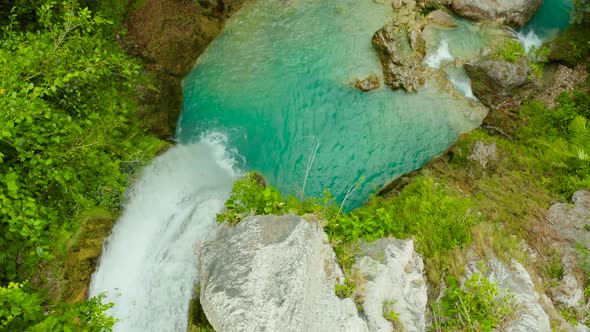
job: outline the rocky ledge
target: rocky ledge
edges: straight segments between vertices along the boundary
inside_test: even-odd
[[[543,0],[452,0],[451,7],[454,12],[461,16],[475,20],[485,22],[490,22],[517,27],[524,26],[533,16],[543,3]]]

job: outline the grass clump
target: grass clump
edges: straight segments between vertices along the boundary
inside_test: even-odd
[[[293,197],[289,197],[285,198],[278,190],[270,186],[266,186],[261,176],[254,172],[251,172],[241,179],[235,182],[229,198],[225,204],[225,211],[216,215],[218,222],[222,223],[226,221],[232,224],[236,224],[245,218],[251,215],[282,215],[288,213],[299,214],[314,213],[321,210],[321,206],[316,200],[310,199],[303,201],[299,201]]]
[[[507,320],[516,309],[512,302],[514,297],[508,292],[501,292],[495,284],[479,274],[473,274],[470,278],[466,280],[462,288],[455,279],[451,277],[447,278],[447,289],[445,294],[434,309],[435,318],[434,331],[490,331],[501,328]]]

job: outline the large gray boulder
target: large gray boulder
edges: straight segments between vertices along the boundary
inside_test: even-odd
[[[425,73],[422,63],[424,55],[423,52],[424,42],[416,28],[409,31],[397,28],[393,23],[389,23],[376,32],[372,39],[372,43],[377,51],[382,66],[385,83],[393,89],[404,89],[408,92],[417,92],[418,88],[425,83]]]
[[[451,7],[455,13],[461,16],[480,21],[487,22],[491,22],[508,25],[515,27],[520,27],[525,25],[533,16],[542,4],[544,0],[452,0]]]
[[[374,242],[363,245],[364,256],[357,260],[356,266],[363,275],[367,281],[364,285],[363,308],[366,316],[370,331],[388,332],[396,330],[417,331],[426,331],[427,284],[424,275],[424,265],[422,259],[414,250],[413,240],[381,239]],[[399,319],[395,328],[392,323],[383,317],[389,311],[393,311]]]
[[[335,284],[343,281],[342,271],[335,261],[335,255],[320,224],[316,220],[308,221],[298,216],[289,215],[285,216],[257,216],[247,218],[234,227],[222,230],[216,240],[206,243],[200,248],[201,290],[200,301],[209,321],[216,331],[367,331],[366,323],[359,316],[355,305],[351,299],[339,299],[334,292]]]
[[[535,86],[534,82],[529,79],[530,69],[526,58],[514,63],[506,60],[486,59],[484,58],[465,64],[464,67],[470,79],[473,92],[478,99],[487,106],[493,109],[497,109],[513,103],[518,103],[528,97],[531,93]]]

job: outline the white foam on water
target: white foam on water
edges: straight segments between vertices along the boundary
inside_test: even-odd
[[[425,58],[424,63],[428,66],[432,68],[436,69],[440,68],[443,62],[448,61],[452,61],[455,59],[450,52],[449,47],[448,41],[444,39],[440,43],[438,48],[434,53],[430,54]]]
[[[114,331],[186,331],[189,301],[193,295],[193,289],[198,277],[198,265],[195,248],[198,242],[214,238],[218,227],[215,217],[227,199],[234,181],[240,174],[234,170],[236,163],[227,150],[227,137],[220,133],[209,133],[201,138],[200,142],[189,145],[178,145],[173,147],[144,169],[137,183],[131,188],[124,211],[106,242],[98,267],[92,278],[89,296],[96,296],[102,293],[106,294],[105,302],[114,302],[114,307],[108,312],[120,321],[115,324]]]

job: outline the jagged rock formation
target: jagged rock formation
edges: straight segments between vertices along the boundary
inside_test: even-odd
[[[498,285],[498,289],[508,290],[514,297],[514,303],[517,307],[514,318],[509,321],[505,331],[530,331],[547,332],[551,331],[550,320],[549,316],[544,310],[539,301],[541,297],[535,290],[535,286],[527,270],[516,260],[512,258],[511,266],[508,266],[496,258],[492,258],[483,265],[475,261],[468,264],[466,268],[468,278],[477,273],[487,278],[492,282]]]
[[[398,29],[391,23],[386,25],[375,33],[372,39],[372,42],[377,51],[382,65],[385,83],[393,89],[398,89],[402,88],[409,92],[417,92],[418,88],[425,83],[424,70],[422,63],[424,55],[417,51],[421,49],[420,44],[425,45],[419,34]]]
[[[424,275],[424,265],[422,259],[414,250],[413,240],[382,239],[377,241],[363,245],[363,253],[368,256],[361,257],[355,265],[368,281],[363,286],[364,290],[363,305],[370,331],[394,331],[393,324],[384,318],[384,311],[393,310],[399,318],[399,323],[408,331],[426,331],[426,323],[427,287]]]
[[[209,321],[216,331],[367,331],[366,323],[359,316],[352,299],[339,299],[334,292],[335,284],[343,281],[342,271],[335,261],[335,255],[321,226],[316,220],[308,221],[298,216],[288,215],[284,216],[258,216],[247,218],[234,227],[222,230],[217,239],[204,244],[200,249],[201,275],[201,303]]]
[[[202,0],[196,1],[174,0],[146,0],[141,6],[132,12],[124,25],[128,32],[123,39],[123,44],[129,53],[142,59],[146,68],[154,78],[155,90],[142,86],[137,87],[140,93],[140,117],[155,135],[162,137],[172,136],[182,105],[182,92],[181,81],[192,68],[197,58],[220,32],[227,18],[242,6],[245,0]]]
[[[550,226],[574,247],[578,244],[583,244],[586,249],[590,251],[590,191],[582,190],[575,193],[572,198],[573,205],[565,203],[557,203],[550,207],[547,218]]]
[[[533,91],[535,84],[530,78],[530,68],[526,59],[522,59],[515,63],[505,60],[487,59],[485,57],[463,65],[466,71],[471,80],[473,93],[483,103],[492,109],[496,109],[519,102],[527,98]]]
[[[544,0],[452,0],[451,7],[455,13],[461,16],[479,21],[488,22],[493,22],[508,25],[515,27],[520,27],[526,24],[533,16],[542,4]]]

